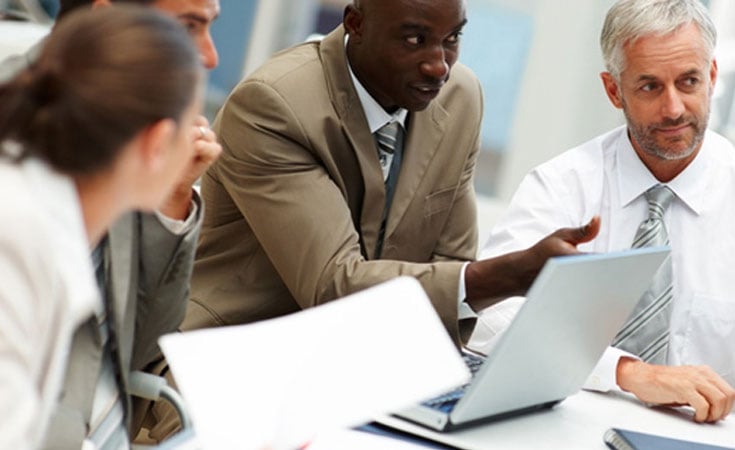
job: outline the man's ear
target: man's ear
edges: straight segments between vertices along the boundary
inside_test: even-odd
[[[714,88],[717,80],[718,70],[718,66],[716,58],[713,58],[712,62],[711,63],[709,77],[710,75],[710,93],[714,92]]]
[[[176,133],[177,127],[173,119],[162,119],[150,125],[139,133],[138,137],[139,143],[139,153],[142,167],[146,170],[155,173],[160,172],[167,162],[167,153]]]
[[[605,91],[609,99],[614,106],[619,109],[622,109],[622,98],[619,85],[611,73],[607,72],[603,72],[600,74],[604,87]]]
[[[362,35],[363,12],[352,3],[345,7],[343,18],[343,24],[347,32],[350,36],[350,41],[355,42],[359,42]]]

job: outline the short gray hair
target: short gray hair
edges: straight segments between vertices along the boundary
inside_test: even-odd
[[[703,38],[704,44],[710,58],[714,55],[717,33],[707,9],[700,0],[619,0],[611,7],[606,16],[600,39],[600,43],[605,64],[607,69],[615,79],[618,79],[626,63],[623,48],[626,44],[649,34],[664,35],[675,31],[682,26],[692,23],[697,25]]]

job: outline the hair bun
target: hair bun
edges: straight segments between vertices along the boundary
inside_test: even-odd
[[[54,71],[49,68],[36,68],[29,72],[30,78],[27,86],[29,95],[34,103],[40,107],[46,106],[56,101],[62,92],[62,84],[60,76]]]

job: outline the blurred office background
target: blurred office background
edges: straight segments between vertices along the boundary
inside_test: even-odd
[[[598,74],[603,68],[598,39],[604,15],[614,0],[467,0],[469,22],[463,36],[460,61],[472,68],[481,80],[485,97],[485,112],[482,134],[482,147],[476,179],[480,210],[480,228],[483,235],[511,196],[524,174],[534,166],[623,122],[622,114],[611,106],[604,94]],[[272,53],[304,40],[315,34],[325,34],[341,21],[342,11],[349,0],[221,0],[222,15],[215,23],[212,33],[220,54],[220,66],[210,73],[208,97],[208,115],[213,116],[235,84],[267,59]],[[703,0],[710,8],[719,31],[718,57],[720,76],[714,97],[710,126],[735,141],[735,2],[731,0]],[[29,16],[38,22],[44,22],[43,10],[53,17],[56,0],[0,0],[0,8],[12,9],[14,16]],[[0,56],[9,49],[7,33],[3,33],[3,20],[0,24]]]

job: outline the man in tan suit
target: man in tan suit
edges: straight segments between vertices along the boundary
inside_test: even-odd
[[[223,146],[223,155],[202,178],[202,194],[207,206],[192,280],[192,295],[183,329],[247,323],[290,313],[344,296],[400,275],[414,276],[421,282],[450,334],[457,339],[468,337],[471,326],[459,326],[460,320],[504,295],[525,292],[549,255],[576,253],[576,244],[593,237],[599,225],[596,219],[583,228],[560,230],[528,250],[474,263],[477,234],[473,177],[479,144],[482,97],[480,85],[468,68],[457,63],[460,35],[466,20],[463,0],[357,0],[345,8],[344,23],[319,42],[309,42],[279,53],[235,88],[213,125]],[[389,122],[397,122],[401,130],[394,149],[383,152],[374,133]],[[387,154],[397,167],[380,167]],[[386,191],[396,191],[387,208]]]
[[[479,143],[482,95],[478,81],[467,68],[457,63],[459,38],[466,20],[463,0],[359,0],[346,7],[343,24],[319,42],[309,42],[279,53],[235,88],[213,124],[224,151],[202,178],[202,198],[207,205],[194,267],[191,296],[182,330],[240,324],[276,317],[329,301],[401,275],[413,276],[422,284],[450,335],[458,341],[467,339],[473,328],[475,311],[507,295],[524,293],[549,255],[576,253],[576,244],[594,238],[600,222],[596,219],[583,228],[559,230],[528,250],[473,263],[477,245],[476,212],[473,178]],[[154,435],[165,436],[176,431],[178,417],[166,403],[158,402],[149,418]],[[392,158],[387,158],[374,133],[393,121],[401,125]],[[390,206],[386,208],[386,192],[395,190]],[[159,369],[170,378],[163,361]],[[380,160],[393,160],[384,169]]]

